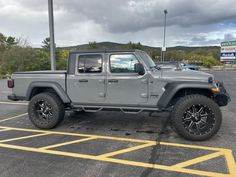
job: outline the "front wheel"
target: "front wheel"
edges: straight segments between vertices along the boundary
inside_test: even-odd
[[[171,115],[171,119],[174,125],[174,127],[177,133],[186,139],[195,141],[199,141],[206,140],[210,138],[216,134],[220,128],[222,120],[222,117],[221,112],[219,107],[214,101],[207,97],[202,95],[189,95],[180,99],[175,105],[172,111]]]
[[[48,93],[41,93],[37,95],[34,96],[31,100],[28,107],[28,111],[29,117],[32,123],[37,127],[43,129],[49,129],[54,127],[62,121],[64,117],[65,113],[64,106],[62,102],[58,97],[58,96],[52,93],[46,92]]]

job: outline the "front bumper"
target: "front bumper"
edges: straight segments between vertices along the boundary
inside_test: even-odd
[[[225,106],[231,101],[230,97],[225,88],[223,84],[223,82],[217,82],[216,84],[220,91],[219,92],[215,92],[214,94],[214,98],[218,105],[221,106]]]

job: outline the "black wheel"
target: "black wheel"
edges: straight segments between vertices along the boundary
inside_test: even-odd
[[[37,127],[43,129],[49,129],[54,127],[62,121],[64,117],[65,113],[64,106],[61,100],[56,95],[52,93],[47,92],[45,93],[41,93],[37,95],[34,96],[31,100],[28,107],[28,111],[29,117],[32,123]]]
[[[219,107],[214,101],[207,97],[202,95],[189,95],[182,98],[178,101],[177,102],[174,107],[171,114],[171,119],[175,129],[177,133],[186,139],[196,141],[206,140],[210,138],[216,134],[220,128],[222,120],[222,117],[221,112]]]

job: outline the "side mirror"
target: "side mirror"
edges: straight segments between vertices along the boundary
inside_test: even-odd
[[[134,66],[134,68],[135,72],[139,74],[140,75],[144,75],[145,74],[145,70],[143,65],[140,63],[136,63]]]

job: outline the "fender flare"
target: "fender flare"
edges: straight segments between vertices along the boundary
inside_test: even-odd
[[[176,81],[176,82],[167,83],[165,87],[164,86],[165,91],[164,92],[158,101],[157,105],[159,109],[160,108],[163,109],[167,108],[171,100],[179,90],[184,89],[205,89],[210,91],[211,92],[212,92],[211,89],[213,86],[212,84],[201,82],[193,82],[183,81],[185,82],[180,81]]]
[[[27,101],[30,101],[32,92],[34,88],[52,88],[57,94],[61,99],[63,102],[64,103],[70,103],[71,101],[70,99],[61,86],[61,85],[55,82],[39,81],[34,81],[36,82],[32,82],[29,86],[26,93],[26,97],[25,97]]]

